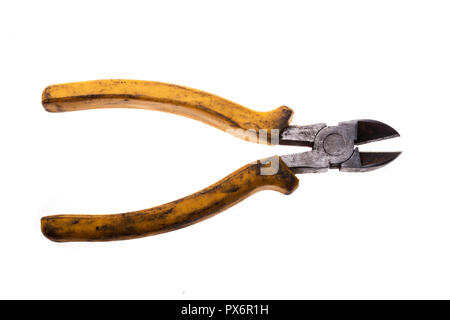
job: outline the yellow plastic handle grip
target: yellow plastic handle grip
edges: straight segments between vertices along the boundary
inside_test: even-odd
[[[252,194],[261,190],[270,189],[286,194],[292,193],[298,187],[298,179],[282,161],[279,157],[273,158],[279,161],[278,173],[271,175],[265,175],[261,174],[266,165],[259,161],[246,165],[218,182],[198,192],[184,198],[159,206],[144,210],[120,214],[106,215],[58,215],[43,217],[41,221],[41,229],[44,235],[51,240],[60,242],[71,241],[106,241],[132,239],[171,231],[185,227],[210,217],[236,204]]]
[[[146,109],[173,113],[201,121],[241,138],[252,141],[246,131],[251,130],[255,131],[257,137],[260,130],[266,130],[269,135],[273,129],[281,130],[288,126],[293,115],[293,110],[285,106],[266,112],[255,111],[217,96],[198,90],[170,84],[149,81],[127,80],[98,80],[92,81],[69,83],[49,86],[43,91],[42,102],[46,110],[50,112],[59,112],[103,108],[115,108],[120,107]]]

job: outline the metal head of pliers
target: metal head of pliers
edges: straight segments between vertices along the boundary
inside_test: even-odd
[[[354,120],[339,123],[337,126],[328,126],[323,123],[305,126],[289,126],[281,131],[279,144],[284,145],[290,145],[307,146],[312,147],[312,151],[281,156],[281,158],[285,163],[295,173],[309,173],[326,172],[329,168],[347,172],[365,172],[374,170],[380,168],[389,163],[399,156],[401,152],[361,152],[354,146],[401,136],[396,130],[389,126],[381,122],[373,120]]]

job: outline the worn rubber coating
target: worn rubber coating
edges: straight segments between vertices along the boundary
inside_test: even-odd
[[[59,242],[74,241],[106,241],[130,239],[159,234],[188,226],[210,217],[238,203],[254,193],[263,190],[271,189],[286,194],[292,193],[297,187],[299,182],[297,178],[282,160],[277,157],[279,162],[279,168],[277,173],[273,175],[261,175],[261,170],[265,165],[259,161],[246,165],[214,184],[198,192],[181,199],[156,207],[139,211],[120,214],[106,215],[58,215],[43,217],[41,221],[41,229],[43,234],[51,240]]]
[[[240,138],[254,142],[247,131],[251,130],[256,131],[256,136],[260,135],[258,130],[266,130],[269,135],[272,129],[282,130],[289,125],[293,115],[293,110],[285,106],[266,112],[258,112],[222,98],[202,91],[176,85],[149,81],[127,80],[97,80],[53,85],[48,87],[43,91],[42,102],[46,110],[50,112],[58,112],[105,108],[117,108],[122,107],[154,110],[177,114],[201,121]]]

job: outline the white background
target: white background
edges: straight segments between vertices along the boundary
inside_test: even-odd
[[[3,2],[0,7],[0,81],[2,97],[0,108],[0,298],[140,298],[145,299],[286,298],[291,299],[450,298],[450,213],[448,209],[448,130],[450,98],[450,3],[445,1],[213,1],[77,1],[25,1]],[[334,172],[300,176],[300,188],[289,197],[272,191],[263,191],[215,217],[185,229],[144,239],[104,243],[52,243],[40,233],[40,216],[61,213],[115,213],[152,207],[198,191],[252,160],[306,150],[293,147],[271,147],[248,143],[199,122],[170,114],[141,110],[96,110],[57,114],[46,113],[40,103],[42,90],[49,84],[108,78],[152,80],[194,87],[226,98],[256,110],[267,111],[284,104],[296,110],[292,124],[329,123],[362,118],[384,121],[398,130],[403,137],[363,146],[366,151],[404,151],[400,158],[381,170],[363,174]]]

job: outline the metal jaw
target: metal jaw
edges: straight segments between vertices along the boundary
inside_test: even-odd
[[[281,156],[281,159],[296,173],[308,173],[325,172],[330,168],[348,172],[365,172],[377,169],[389,163],[399,156],[400,152],[359,152],[357,145],[397,137],[399,136],[398,132],[389,126],[381,122],[373,120],[353,120],[339,123],[337,126],[327,126],[323,123],[306,126],[289,126],[280,133],[280,145],[289,145],[308,146],[312,147],[312,151]]]

